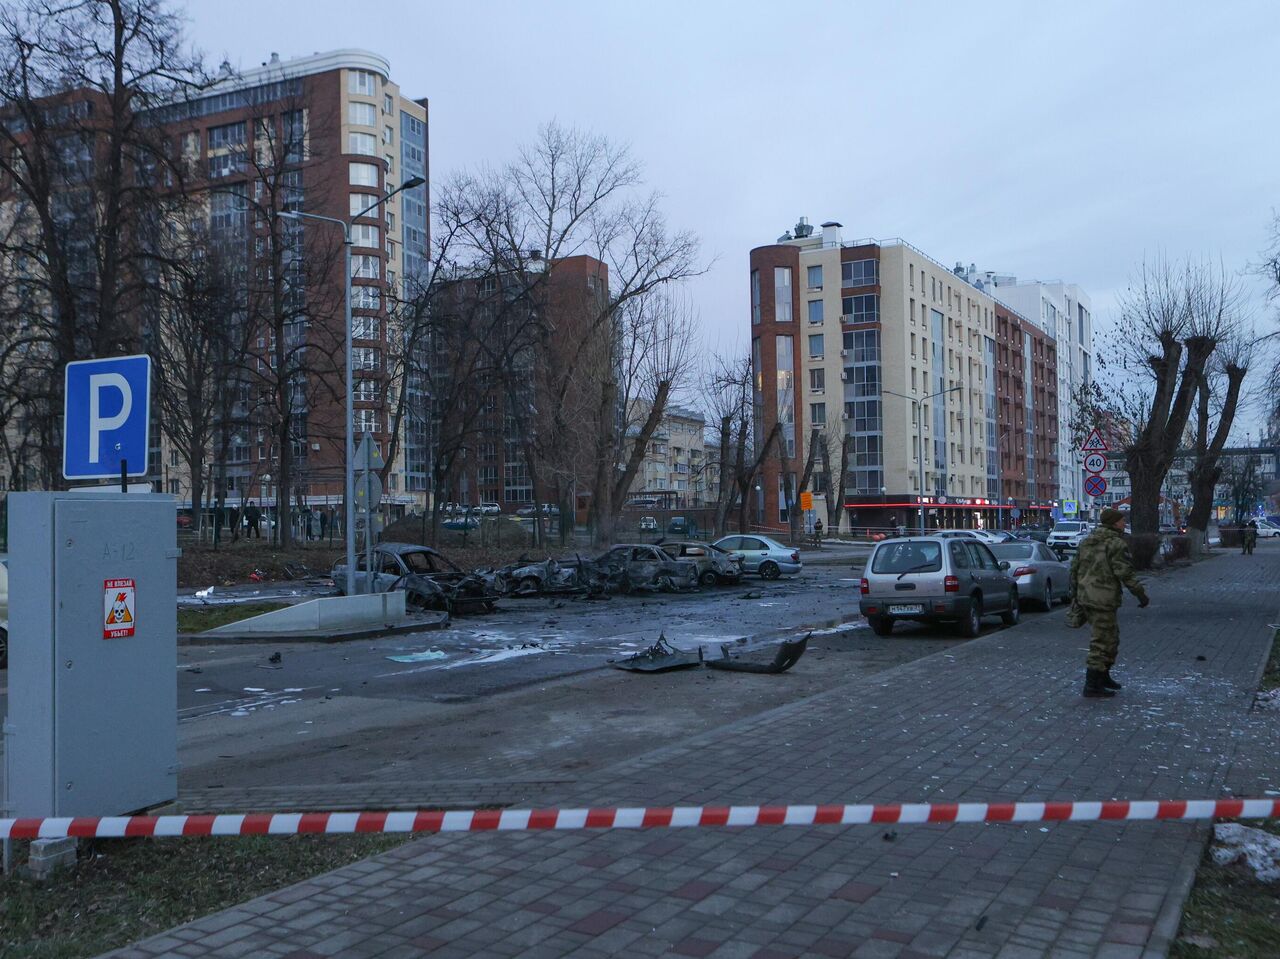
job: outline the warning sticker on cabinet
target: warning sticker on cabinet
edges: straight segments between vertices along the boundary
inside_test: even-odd
[[[109,639],[132,637],[135,633],[137,614],[135,580],[130,579],[109,579],[104,581],[104,618],[103,639]]]

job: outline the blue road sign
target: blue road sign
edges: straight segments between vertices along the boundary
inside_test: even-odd
[[[68,479],[119,478],[122,460],[126,462],[129,476],[147,475],[148,467],[151,359],[146,354],[70,362],[65,372],[64,441],[63,476]]]
[[[1102,496],[1106,492],[1107,484],[1103,477],[1096,475],[1092,475],[1086,478],[1084,486],[1084,490],[1087,495],[1094,497]]]

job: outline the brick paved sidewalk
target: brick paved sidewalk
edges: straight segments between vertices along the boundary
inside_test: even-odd
[[[784,828],[501,834],[431,837],[211,916],[112,954],[119,957],[194,956],[386,957],[541,956],[880,957],[1136,957],[1164,955],[1208,827],[1176,823],[1044,825],[958,825]],[[1114,701],[1083,700],[1079,695],[1086,632],[1066,630],[1061,615],[1029,617],[1022,625],[617,765],[555,797],[563,804],[954,801],[1212,797],[1232,786],[1263,787],[1280,776],[1260,746],[1258,719],[1247,712],[1276,619],[1280,550],[1267,544],[1252,558],[1230,553],[1152,581],[1153,606],[1121,611],[1123,692]],[[739,676],[746,696],[754,683],[786,681],[785,677]],[[1238,743],[1248,752],[1232,770]]]

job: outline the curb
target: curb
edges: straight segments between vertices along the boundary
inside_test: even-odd
[[[282,632],[220,633],[215,636],[201,633],[178,633],[177,639],[178,646],[209,646],[230,643],[269,643],[274,642],[303,643],[335,643],[445,629],[451,624],[448,614],[440,614],[440,618],[434,621],[417,621],[399,624],[386,624],[358,629],[321,632]]]

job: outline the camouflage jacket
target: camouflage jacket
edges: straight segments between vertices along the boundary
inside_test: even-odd
[[[1076,602],[1082,605],[1103,608],[1118,608],[1121,604],[1121,586],[1127,588],[1138,598],[1146,596],[1144,588],[1137,578],[1125,539],[1117,530],[1107,527],[1099,527],[1081,543],[1071,569],[1072,592]]]

